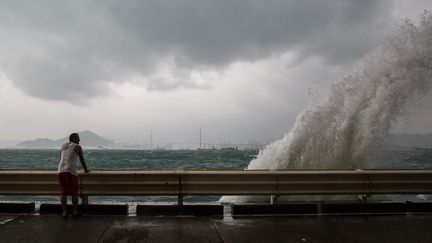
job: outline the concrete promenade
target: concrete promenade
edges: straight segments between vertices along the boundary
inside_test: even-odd
[[[432,214],[367,215],[299,216],[271,216],[211,217],[171,217],[137,216],[133,217],[123,216],[84,216],[63,218],[58,215],[26,215],[0,214],[0,242],[134,242],[231,242],[235,243],[244,242],[303,242],[356,243],[365,242],[390,243],[432,242]]]

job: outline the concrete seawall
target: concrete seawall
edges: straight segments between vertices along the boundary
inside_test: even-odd
[[[321,202],[319,203],[294,203],[270,205],[268,204],[245,204],[241,205],[231,204],[222,205],[214,204],[167,205],[145,204],[137,204],[133,214],[137,215],[160,216],[178,216],[182,215],[201,216],[222,216],[228,212],[231,215],[271,215],[275,214],[286,215],[315,215],[338,214],[401,214],[424,213],[432,213],[432,202],[380,202],[360,203],[338,202]],[[13,213],[32,214],[39,213],[40,215],[53,214],[61,214],[61,208],[59,204],[42,203],[37,210],[34,202],[24,202],[20,203],[0,203],[0,213]],[[117,204],[113,205],[103,204],[91,204],[87,205],[79,205],[80,213],[86,215],[131,215],[131,205],[125,204]],[[71,204],[68,209],[71,211]]]

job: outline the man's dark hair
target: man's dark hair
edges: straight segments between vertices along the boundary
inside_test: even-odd
[[[76,140],[79,136],[79,134],[77,133],[72,133],[71,135],[70,133],[69,140],[70,141]]]

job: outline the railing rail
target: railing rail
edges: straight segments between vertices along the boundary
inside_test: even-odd
[[[293,171],[279,170],[275,171],[261,170],[248,170],[244,171],[93,171],[89,173],[79,175],[79,193],[81,197],[104,195],[124,196],[129,195],[171,195],[178,196],[178,201],[181,205],[183,195],[306,195],[339,194],[367,195],[376,194],[407,194],[432,193],[432,170],[311,170]],[[59,195],[59,188],[56,171],[34,171],[4,170],[0,173],[0,195]]]

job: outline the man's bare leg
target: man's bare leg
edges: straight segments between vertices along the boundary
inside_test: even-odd
[[[74,216],[78,215],[78,196],[76,195],[72,195],[73,212],[73,215],[76,215]]]
[[[67,197],[66,195],[62,195],[61,198],[61,205],[62,209],[63,213],[62,211],[62,216],[66,217],[68,215],[67,208]]]

